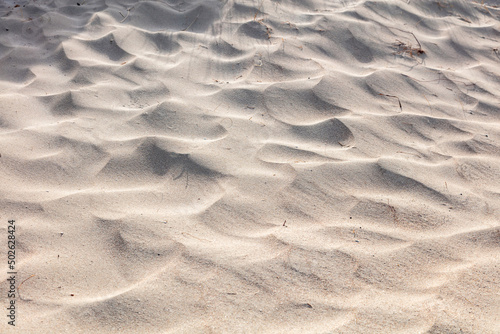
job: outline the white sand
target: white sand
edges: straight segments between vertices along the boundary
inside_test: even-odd
[[[498,1],[431,0],[329,0],[162,0],[155,1],[79,0],[0,1],[0,113],[1,238],[0,333],[500,333],[500,10]],[[7,325],[7,220],[16,219],[17,284],[26,279],[18,293],[16,327]]]

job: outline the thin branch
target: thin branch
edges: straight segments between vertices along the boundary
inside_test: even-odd
[[[122,23],[129,17],[130,13],[130,11],[134,8],[132,7],[131,7],[127,9],[127,15],[119,22]],[[119,12],[122,16],[123,18],[123,14],[120,12]]]
[[[188,27],[180,31],[185,31],[189,29],[196,21],[200,15],[201,14],[201,10],[196,17]]]
[[[408,31],[398,28],[393,27],[392,29],[394,29],[404,32],[411,34],[415,39],[417,43],[419,46],[419,50],[423,51],[421,44],[417,38],[416,38],[415,34],[409,31]]]
[[[35,274],[32,275],[24,280],[18,285],[17,290],[19,296],[22,301],[24,299],[21,296],[20,291],[19,291],[22,285],[28,280],[35,276]]]
[[[403,111],[401,102],[399,98],[399,97],[391,95],[390,95],[379,93],[379,95],[389,97],[396,98],[398,100],[399,106],[401,111]]]

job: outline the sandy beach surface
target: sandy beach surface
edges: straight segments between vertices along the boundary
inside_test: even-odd
[[[500,333],[500,2],[491,0],[143,0],[0,0],[0,298],[0,333],[85,333]]]

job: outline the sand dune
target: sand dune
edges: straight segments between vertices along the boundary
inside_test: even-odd
[[[7,0],[0,2],[0,159],[3,256],[7,259],[7,220],[16,220],[16,327],[8,325],[9,285],[6,259],[1,270],[2,333],[500,333],[500,66],[500,8],[495,1],[342,0],[338,1],[88,0],[71,2],[55,0]]]

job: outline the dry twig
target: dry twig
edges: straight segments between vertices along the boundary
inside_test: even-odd
[[[397,28],[392,28],[394,29],[411,34],[414,38],[418,45],[418,47],[413,47],[411,43],[406,43],[399,40],[395,40],[398,42],[393,44],[394,47],[397,47],[397,51],[394,53],[396,54],[404,56],[408,55],[412,58],[415,58],[415,56],[421,56],[425,54],[425,52],[422,48],[421,44],[415,35],[415,34],[409,31],[404,30]]]
[[[19,291],[22,285],[28,280],[35,276],[35,274],[32,275],[24,280],[19,284],[17,288],[18,294],[21,300],[23,300]]]
[[[122,16],[124,15],[120,12],[119,12],[122,17],[125,17],[119,22],[122,23],[129,17],[130,13],[130,11],[135,7],[131,6],[133,7],[127,8],[127,14],[126,16]]]
[[[196,17],[188,27],[180,31],[185,31],[189,29],[196,21],[199,17],[201,13],[201,10]]]
[[[402,105],[400,100],[399,97],[391,95],[390,95],[379,93],[379,95],[389,97],[396,98],[398,100],[399,106],[401,111],[403,111],[402,109]]]

